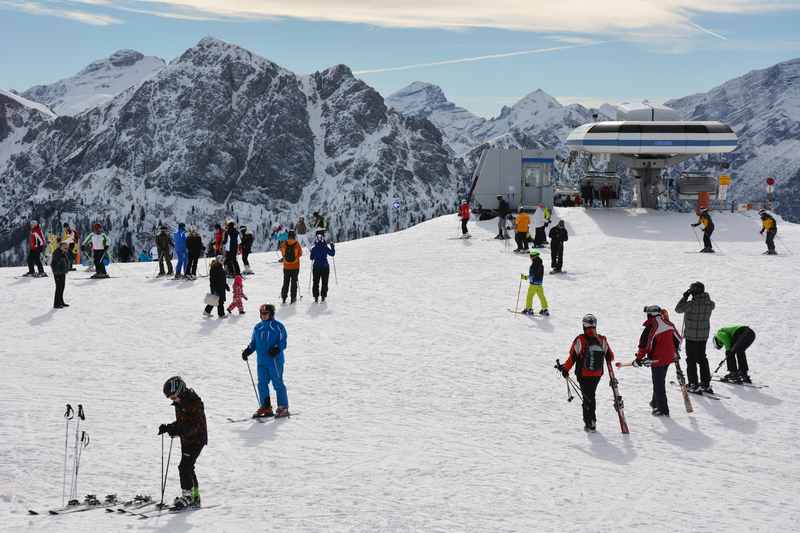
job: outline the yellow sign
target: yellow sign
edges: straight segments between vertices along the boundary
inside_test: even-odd
[[[722,185],[730,185],[732,180],[730,175],[720,175],[719,178],[719,184]]]

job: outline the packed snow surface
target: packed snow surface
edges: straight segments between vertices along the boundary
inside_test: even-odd
[[[201,317],[207,278],[191,282],[152,279],[155,263],[111,265],[112,279],[95,281],[82,271],[69,274],[65,296],[70,309],[52,310],[53,279],[22,279],[23,267],[0,270],[4,316],[0,439],[0,528],[16,531],[692,531],[792,531],[800,520],[797,406],[800,365],[794,345],[800,268],[791,252],[800,253],[800,228],[780,221],[777,257],[764,256],[755,214],[715,214],[717,255],[699,254],[689,215],[635,210],[585,210],[558,209],[570,233],[565,253],[565,275],[544,277],[552,317],[528,318],[511,314],[529,258],[505,252],[503,241],[493,240],[495,221],[470,223],[472,240],[459,240],[456,216],[441,217],[400,232],[338,245],[328,304],[315,305],[307,289],[309,266],[302,258],[300,303],[278,307],[278,316],[288,329],[285,375],[293,417],[277,421],[230,424],[225,418],[248,416],[257,406],[241,352],[257,320],[258,303],[277,302],[282,270],[273,253],[251,255],[256,275],[245,280],[247,314],[223,320]],[[750,325],[758,335],[748,354],[753,379],[770,387],[754,390],[715,382],[715,390],[731,398],[718,401],[692,396],[695,413],[685,413],[678,388],[667,388],[672,418],[654,418],[650,413],[651,382],[648,369],[623,368],[617,372],[631,434],[621,435],[606,376],[598,389],[598,434],[583,433],[579,401],[566,402],[565,382],[552,367],[556,358],[564,359],[585,313],[594,313],[619,360],[632,361],[647,304],[674,308],[684,289],[701,279],[716,304],[711,328],[738,323]],[[64,439],[63,405],[83,403],[91,443],[82,456],[79,492],[129,497],[140,491],[159,497],[160,447],[157,425],[173,420],[173,409],[161,393],[162,383],[173,374],[181,374],[205,401],[209,442],[196,464],[204,505],[214,508],[144,520],[96,511],[63,516],[27,516],[27,510],[60,506]],[[170,500],[179,492],[175,449],[166,494]],[[712,371],[722,356],[709,344]]]

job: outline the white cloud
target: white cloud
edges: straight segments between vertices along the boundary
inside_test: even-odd
[[[112,16],[87,12],[87,11],[72,9],[67,9],[56,7],[48,7],[39,2],[27,1],[10,1],[0,0],[0,7],[37,15],[52,16],[80,22],[86,24],[98,26],[104,26],[121,23],[122,21]],[[85,0],[83,3],[92,3]]]

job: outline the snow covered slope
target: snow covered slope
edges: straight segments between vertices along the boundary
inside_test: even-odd
[[[552,315],[546,319],[517,317],[505,310],[515,305],[519,279],[530,260],[504,251],[492,220],[470,225],[474,238],[459,241],[456,216],[444,216],[397,233],[348,242],[338,246],[328,305],[313,305],[307,292],[308,266],[302,258],[302,302],[277,310],[289,334],[285,375],[293,418],[276,422],[229,424],[224,417],[248,415],[255,407],[247,370],[239,355],[255,323],[258,303],[276,300],[282,274],[271,253],[250,256],[257,274],[245,282],[247,315],[223,320],[200,317],[207,284],[146,279],[154,264],[112,265],[112,280],[92,281],[81,271],[69,275],[65,297],[71,308],[53,312],[51,279],[14,279],[23,268],[0,269],[0,293],[5,310],[0,431],[0,526],[15,531],[241,531],[267,528],[272,531],[793,531],[800,518],[796,489],[800,466],[797,448],[798,361],[790,334],[800,301],[795,288],[800,269],[793,256],[764,257],[755,215],[716,214],[718,255],[698,254],[688,215],[628,210],[585,210],[557,209],[571,234],[565,253],[566,275],[544,277]],[[639,336],[643,305],[656,303],[671,308],[694,280],[703,280],[717,305],[711,327],[745,322],[758,334],[748,355],[754,380],[770,385],[761,391],[717,384],[718,391],[731,398],[720,401],[693,397],[695,414],[685,413],[677,389],[668,389],[672,419],[653,418],[648,407],[651,388],[649,370],[626,368],[618,372],[631,434],[621,436],[605,377],[598,389],[598,434],[584,434],[578,402],[566,403],[564,381],[553,368],[555,358],[564,359],[584,313],[595,313],[619,360],[630,361]],[[205,506],[217,506],[189,514],[142,521],[96,511],[61,517],[28,517],[25,510],[60,504],[65,402],[84,404],[91,442],[81,461],[80,493],[159,494],[159,423],[172,421],[172,409],[160,391],[165,378],[180,373],[205,400],[210,442],[196,464]],[[800,227],[781,222],[778,251],[800,250]],[[175,450],[166,495],[173,498],[178,489]],[[709,346],[712,367],[722,355]]]
[[[123,91],[138,84],[165,66],[164,60],[156,57],[146,56],[134,50],[119,50],[110,56],[93,62],[74,76],[50,84],[33,86],[22,94],[32,100],[46,104],[59,115],[75,115],[88,109],[104,104]]]

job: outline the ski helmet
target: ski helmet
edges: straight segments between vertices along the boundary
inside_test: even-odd
[[[540,256],[540,252],[539,251],[535,249],[531,249],[530,252],[530,256],[533,257],[538,257]]]
[[[660,306],[656,305],[649,305],[644,307],[643,312],[647,314],[649,317],[654,316],[658,316],[661,314],[661,310]]]
[[[275,309],[274,305],[270,304],[262,304],[259,310],[261,315],[262,314],[267,314],[272,318],[274,317],[275,313]]]
[[[582,322],[582,326],[585,328],[596,328],[597,322],[597,321],[596,317],[592,314],[588,314],[583,317]]]
[[[168,379],[165,383],[163,389],[164,395],[168,397],[176,395],[181,396],[186,389],[186,384],[180,376],[173,376]]]

